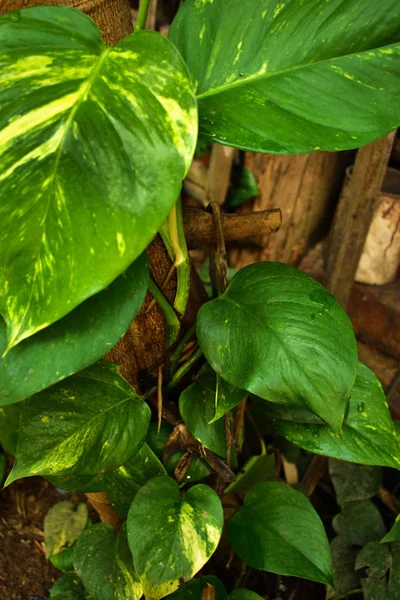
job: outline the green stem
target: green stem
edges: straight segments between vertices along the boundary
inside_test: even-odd
[[[174,374],[179,360],[186,345],[189,341],[191,337],[195,334],[196,328],[196,321],[186,333],[177,347],[174,351],[171,356],[170,365],[170,372],[172,376]]]
[[[190,370],[195,362],[200,359],[203,355],[202,349],[198,348],[192,355],[189,360],[185,362],[175,374],[174,376],[166,387],[167,389],[171,389],[177,386],[183,378]]]
[[[148,13],[151,1],[152,0],[140,0],[140,4],[137,18],[135,26],[135,32],[145,29]]]
[[[165,296],[150,277],[148,288],[151,293],[163,312],[167,326],[166,347],[169,348],[177,339],[180,327],[180,322],[173,308]]]

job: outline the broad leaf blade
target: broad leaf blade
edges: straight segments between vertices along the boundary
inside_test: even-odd
[[[82,302],[108,285],[140,255],[158,230],[176,200],[194,151],[197,129],[196,102],[185,64],[174,46],[161,34],[144,30],[128,37],[111,49],[105,46],[93,22],[80,11],[64,7],[40,7],[20,11],[20,20],[0,17],[0,151],[2,158],[0,173],[0,310],[7,324],[9,348],[58,320]]]
[[[113,347],[127,330],[140,309],[146,294],[149,275],[147,257],[144,255],[137,260],[105,290],[88,299],[59,321],[22,342],[0,359],[0,405],[4,406],[20,401],[85,368],[97,361]],[[6,326],[0,316],[0,357],[7,347]]]
[[[398,516],[394,524],[390,530],[383,538],[380,543],[400,543],[400,516]]]
[[[341,538],[349,543],[349,545],[362,547],[369,542],[378,541],[385,535],[386,529],[382,518],[376,506],[369,500],[349,502],[343,506],[341,511],[333,520],[333,526],[336,532]]]
[[[355,464],[330,458],[328,463],[329,473],[335,491],[337,504],[342,506],[349,502],[360,500],[368,500],[377,495],[382,484],[382,470],[380,467]]]
[[[348,415],[343,427],[340,437],[323,424],[313,424],[297,423],[285,418],[273,418],[273,422],[278,432],[293,443],[309,451],[339,459],[367,465],[376,465],[400,468],[400,449],[384,394],[380,383],[375,374],[360,362],[355,384],[351,393]]]
[[[48,557],[61,552],[66,548],[71,547],[86,527],[88,519],[88,510],[86,504],[80,502],[76,507],[71,501],[64,501],[58,503],[51,508],[47,514],[44,521],[44,538],[46,553]]]
[[[96,524],[85,531],[77,541],[74,552],[74,568],[83,582],[87,591],[97,600],[139,600],[144,592],[135,571],[126,537],[126,526],[117,534],[110,525],[102,524]]]
[[[59,578],[50,590],[50,598],[56,600],[85,600],[85,594],[83,586],[78,577],[74,574],[66,574]]]
[[[127,523],[129,545],[133,555],[136,570],[141,580],[146,600],[157,600],[177,589],[181,581],[188,581],[200,570],[214,552],[220,539],[223,523],[223,513],[221,503],[216,493],[210,487],[200,484],[191,488],[183,497],[175,481],[167,477],[157,477],[142,487],[135,497],[130,509]]]
[[[211,367],[227,381],[236,387],[247,390],[265,399],[279,404],[306,407],[326,422],[338,433],[341,429],[349,396],[355,380],[357,365],[357,354],[355,338],[349,318],[331,295],[320,284],[304,273],[288,265],[271,262],[262,262],[246,267],[237,273],[225,293],[218,298],[203,305],[198,314],[197,333],[199,343]]]
[[[281,482],[265,482],[252,487],[245,497],[244,506],[228,521],[228,535],[233,548],[240,558],[251,567],[280,574],[297,576],[325,583],[332,584],[332,569],[329,545],[323,525],[307,498],[301,493]]]
[[[144,442],[150,419],[150,410],[146,403],[135,395],[134,390],[119,377],[114,366],[104,361],[25,401],[21,417],[21,427],[14,467],[7,480],[7,485],[18,478],[36,475],[66,475],[77,474],[81,476],[115,469],[128,460],[136,453]]]
[[[181,7],[170,29],[170,37],[180,50],[197,82],[200,119],[200,135],[218,142],[246,149],[271,153],[296,154],[318,149],[337,150],[361,146],[381,137],[397,127],[400,122],[400,110],[397,100],[399,89],[400,25],[400,10],[397,0],[351,0],[347,2],[340,0],[288,0],[284,2],[277,0],[215,0],[211,1],[187,0]]]

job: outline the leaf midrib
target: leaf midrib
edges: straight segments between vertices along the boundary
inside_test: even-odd
[[[230,83],[215,87],[197,95],[197,99],[199,100],[222,93],[226,92],[237,87],[248,85],[250,83],[282,76],[283,75],[323,64],[326,64],[343,59],[350,58],[370,52],[375,52],[382,48],[388,48],[397,47],[399,43],[394,43],[388,45],[359,52],[354,52],[340,56],[338,56],[323,60],[319,60],[283,69],[279,71],[271,72],[270,73],[266,72],[261,75],[258,73],[245,77],[241,77]]]

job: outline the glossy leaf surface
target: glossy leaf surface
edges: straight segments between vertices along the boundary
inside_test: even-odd
[[[329,427],[323,425],[298,423],[288,420],[274,418],[273,422],[280,434],[295,444],[309,451],[347,461],[351,461],[367,465],[379,465],[400,468],[400,449],[382,387],[375,374],[364,365],[360,363],[358,373],[350,398],[349,411],[340,436],[336,435]]]
[[[142,487],[133,500],[128,516],[127,524],[129,545],[133,555],[136,570],[141,580],[146,600],[157,600],[175,591],[181,583],[190,579],[197,573],[213,554],[220,540],[223,523],[223,512],[221,503],[216,493],[209,487],[201,484],[190,488],[186,494],[182,495],[176,482],[168,477],[157,477]]]
[[[147,404],[137,397],[133,389],[119,377],[114,366],[103,361],[56,385],[25,401],[21,417],[21,427],[14,467],[7,480],[8,484],[19,478],[34,475],[66,475],[77,474],[81,476],[115,469],[128,460],[139,450],[145,439],[150,419],[150,410]]]
[[[85,368],[97,361],[111,349],[128,329],[132,321],[139,311],[145,297],[149,275],[147,259],[144,255],[138,259],[106,289],[85,301],[64,318],[22,342],[0,359],[0,405],[4,406],[20,401]],[[6,326],[0,316],[0,357],[7,347]]]
[[[198,313],[197,330],[198,341],[211,367],[228,382],[239,388],[247,390],[269,401],[308,408],[326,422],[336,431],[340,431],[344,417],[349,395],[355,379],[357,366],[357,355],[355,339],[351,323],[344,311],[326,289],[306,274],[288,265],[271,262],[262,262],[245,267],[236,274],[225,293],[203,306]]]
[[[113,48],[106,47],[93,21],[79,11],[65,7],[36,7],[20,11],[18,20],[7,15],[0,19],[0,153],[2,157],[0,176],[0,310],[7,324],[8,346],[12,346],[58,320],[82,302],[108,285],[140,255],[154,236],[175,202],[195,148],[197,129],[196,102],[186,67],[179,53],[165,37],[155,32],[141,31],[127,37]]]
[[[332,569],[329,545],[323,525],[313,507],[304,495],[282,482],[264,482],[252,487],[245,497],[243,507],[228,521],[228,536],[234,550],[243,561],[251,567],[280,574],[297,576],[324,583],[332,583]]]
[[[271,153],[298,154],[318,149],[337,150],[361,146],[381,137],[397,127],[400,122],[400,109],[396,100],[399,92],[400,10],[397,0],[351,0],[344,2],[340,0],[229,0],[188,0],[182,5],[168,35],[178,47],[197,83],[200,120],[200,135],[217,142],[251,150]]]
[[[110,525],[101,523],[88,528],[80,537],[76,544],[74,552],[74,566],[77,573],[82,580],[87,591],[97,600],[139,600],[144,592],[135,571],[126,536],[126,526],[117,534]]]

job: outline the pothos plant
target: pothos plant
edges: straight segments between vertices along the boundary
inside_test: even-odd
[[[150,1],[142,0],[135,32],[113,48],[106,47],[95,24],[79,11],[63,7],[40,7],[7,14],[0,19],[0,312],[0,397],[3,439],[9,419],[20,413],[19,436],[14,465],[6,483],[39,474],[62,488],[82,492],[104,491],[125,522],[118,533],[106,523],[87,526],[86,511],[63,506],[61,522],[75,525],[62,544],[49,542],[54,563],[66,572],[50,592],[53,598],[137,599],[202,598],[209,589],[218,600],[229,597],[223,583],[204,569],[220,542],[224,521],[223,503],[230,506],[226,541],[239,558],[255,569],[305,578],[332,586],[331,550],[322,522],[304,493],[275,477],[274,455],[264,442],[283,438],[310,452],[365,465],[400,466],[399,447],[383,392],[375,375],[358,361],[355,338],[348,316],[324,287],[302,272],[285,264],[262,262],[240,270],[220,293],[200,308],[196,322],[197,349],[188,357],[183,352],[195,330],[181,331],[182,316],[187,306],[190,274],[179,196],[182,182],[191,163],[198,137],[246,150],[288,154],[357,148],[390,132],[400,124],[400,4],[392,0],[186,0],[180,8],[167,37],[143,29]],[[163,310],[167,324],[166,349],[169,371],[157,393],[166,401],[179,397],[170,410],[179,411],[175,429],[152,418],[153,382],[139,392],[122,379],[116,365],[100,359],[117,343],[139,311],[148,289]],[[159,231],[177,270],[177,294],[172,305],[150,276],[145,248]],[[262,448],[244,461],[240,450],[256,431]],[[258,594],[244,589],[231,592],[231,600],[258,599]],[[184,374],[197,369],[194,381],[183,388]],[[177,454],[175,439],[191,439]],[[247,403],[250,422],[237,417]]]

